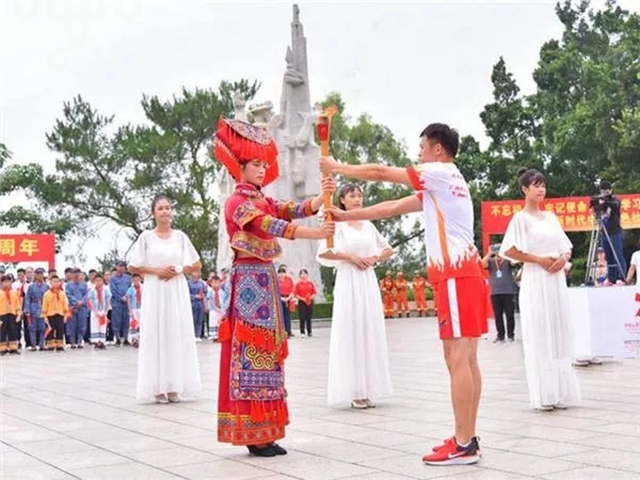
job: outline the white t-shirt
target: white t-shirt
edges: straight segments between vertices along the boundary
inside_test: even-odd
[[[636,285],[640,287],[640,250],[637,251],[633,253],[630,261],[630,265],[634,265],[636,270]]]
[[[425,241],[429,281],[433,284],[453,278],[462,277],[483,277],[484,273],[478,253],[474,243],[474,211],[468,185],[455,164],[451,163],[435,162],[431,163],[422,163],[408,168],[407,172],[423,204],[423,213],[425,224]]]

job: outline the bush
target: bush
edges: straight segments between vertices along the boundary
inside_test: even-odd
[[[312,319],[324,319],[331,318],[332,315],[333,303],[315,303],[313,313]],[[296,307],[296,311],[292,313],[291,319],[299,320],[299,312]]]

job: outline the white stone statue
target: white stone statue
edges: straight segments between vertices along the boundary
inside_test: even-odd
[[[299,20],[299,7],[293,5],[293,21],[291,25],[292,41],[285,55],[286,64],[279,113],[274,114],[273,105],[270,101],[251,105],[249,109],[255,124],[265,127],[273,137],[278,147],[278,164],[280,175],[278,179],[263,189],[267,195],[283,200],[303,201],[315,196],[320,192],[319,149],[314,140],[314,124],[317,116],[310,102],[308,68],[306,44],[302,25]],[[275,263],[286,264],[296,277],[301,268],[307,269],[319,292],[318,300],[322,302],[322,285],[319,266],[315,260],[318,242],[310,241],[295,241],[281,240],[283,255]],[[217,268],[229,267],[233,261],[224,219],[224,204],[234,188],[234,181],[225,170],[221,178],[219,241]],[[245,99],[237,93],[233,98],[234,118],[246,121]],[[314,226],[318,224],[318,217],[295,221],[303,225]]]
[[[240,120],[248,122],[247,116],[245,111],[246,101],[245,97],[239,92],[235,92],[232,98],[232,102],[234,110],[234,119]]]
[[[274,122],[271,132],[278,146],[280,178],[264,189],[267,194],[276,198],[287,200],[304,201],[317,195],[320,191],[320,173],[318,163],[319,149],[314,140],[314,124],[317,117],[310,100],[306,40],[299,18],[299,7],[293,5],[293,20],[291,24],[292,41],[285,55],[286,67],[283,79],[283,88],[280,104],[280,119]],[[278,263],[286,264],[296,275],[301,268],[307,269],[311,278],[322,293],[319,265],[314,261],[318,243],[310,241],[299,241],[293,242],[282,240],[283,254]],[[303,225],[316,226],[319,220],[314,217],[308,219],[295,221]]]

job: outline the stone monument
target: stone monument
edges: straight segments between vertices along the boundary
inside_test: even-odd
[[[317,195],[321,189],[318,159],[320,151],[314,140],[314,125],[317,115],[312,106],[310,97],[306,39],[299,16],[299,6],[293,4],[293,20],[291,24],[291,44],[287,49],[285,58],[286,69],[284,74],[279,116],[275,115],[269,121],[269,126],[278,146],[280,177],[264,190],[268,195],[284,200],[304,201]],[[316,260],[318,242],[305,240],[288,241],[282,239],[283,254],[277,263],[286,265],[296,277],[301,268],[307,269],[310,277],[318,287],[319,297],[323,294],[319,265]],[[308,226],[318,226],[318,218],[313,217],[295,222]]]
[[[292,39],[285,56],[286,66],[283,83],[279,114],[274,113],[272,101],[251,105],[249,111],[255,124],[259,124],[268,130],[276,142],[278,148],[279,178],[265,188],[265,194],[283,200],[303,201],[318,195],[321,187],[318,160],[320,150],[314,139],[314,125],[317,115],[311,104],[309,85],[306,40],[300,20],[298,6],[294,5],[291,27]],[[318,242],[305,240],[291,241],[280,239],[284,254],[275,263],[285,264],[296,277],[301,268],[307,269],[319,292],[318,301],[322,298],[322,285],[319,266],[316,260]],[[231,252],[224,222],[224,203],[233,190],[233,180],[225,172],[221,180],[219,243],[217,263],[218,270],[231,265]],[[239,96],[234,96],[234,118],[246,120],[244,99]],[[305,226],[318,226],[318,218],[313,217],[308,219],[295,221]]]

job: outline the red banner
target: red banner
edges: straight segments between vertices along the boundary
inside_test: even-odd
[[[590,207],[590,197],[547,198],[542,204],[543,208],[556,214],[565,231],[590,231],[593,227],[593,217]],[[525,201],[521,200],[491,201],[482,203],[481,208],[483,247],[485,252],[490,246],[490,235],[504,233],[513,215],[522,209]],[[623,228],[628,229],[640,228],[640,194],[615,195],[621,202],[621,224]]]
[[[37,261],[48,262],[50,268],[54,268],[55,260],[55,234],[11,235],[4,234],[0,236],[0,263],[15,263],[31,261],[33,262]]]

